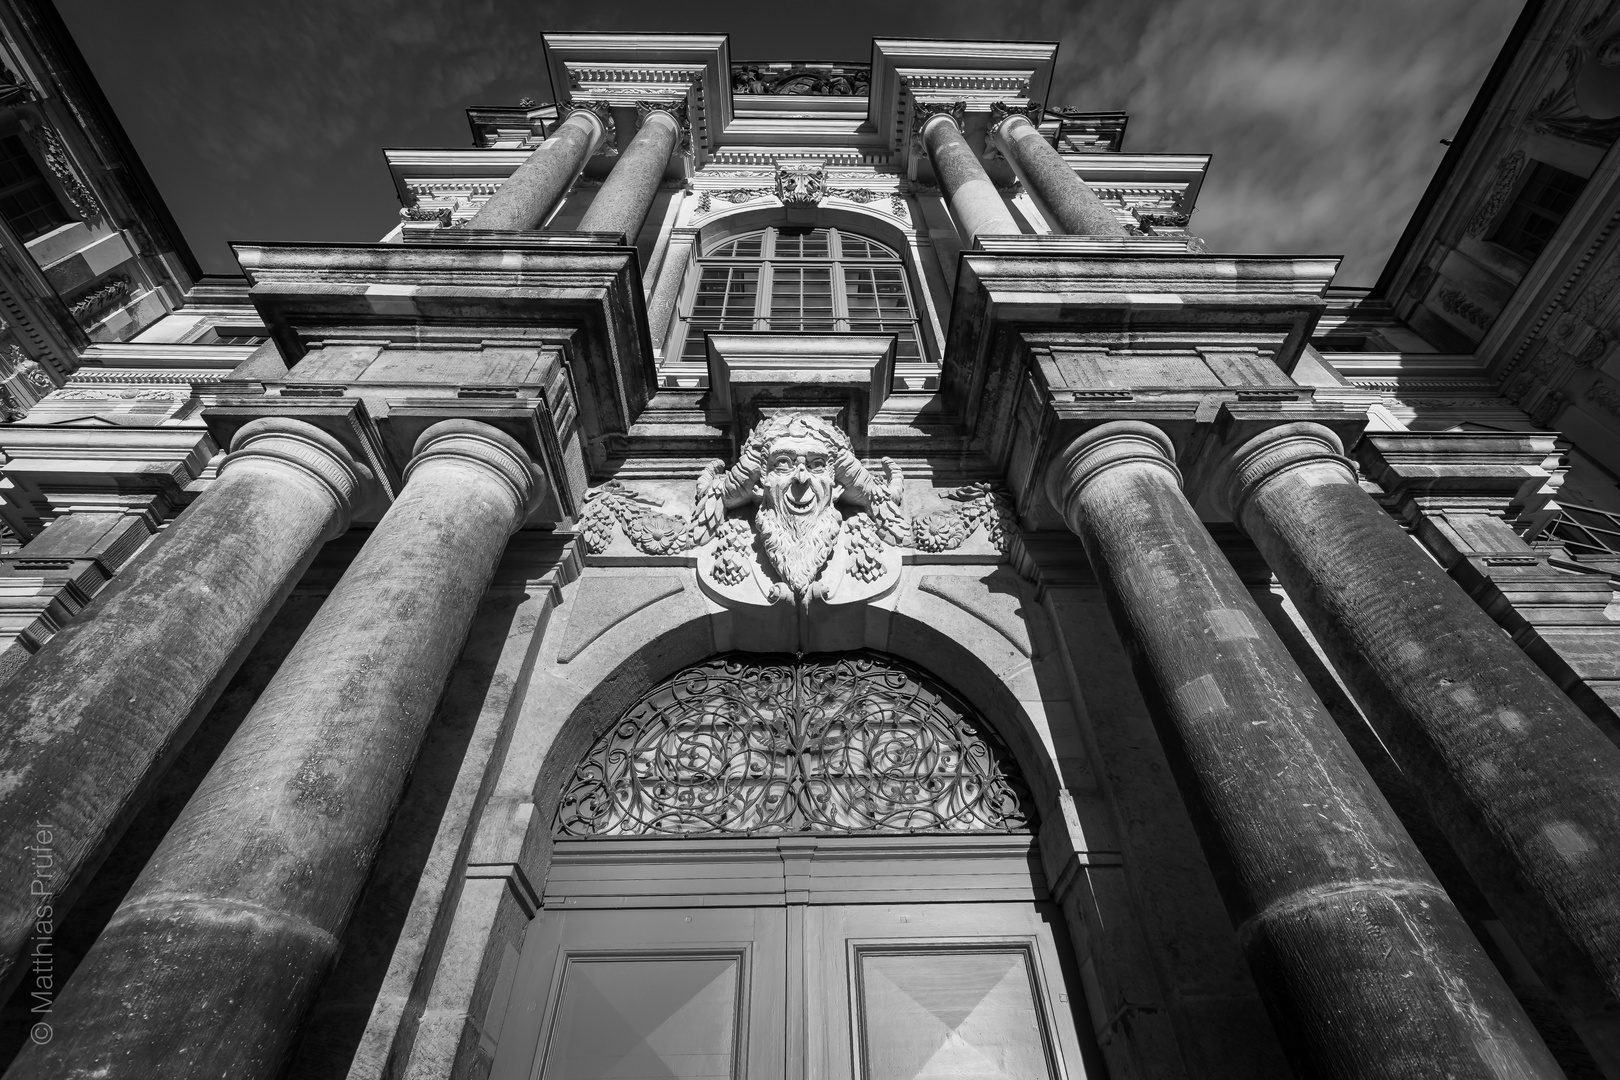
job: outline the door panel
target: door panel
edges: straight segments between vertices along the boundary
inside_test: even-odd
[[[1008,1080],[1079,1080],[1089,1073],[1066,987],[1067,947],[1054,907],[1046,904],[962,904],[958,905],[853,905],[809,907],[806,916],[807,969],[805,1001],[809,1076],[829,1080],[953,1080],[970,1077],[1004,1077]]]
[[[782,908],[543,911],[529,927],[496,1052],[491,1080],[594,1080],[654,1076],[699,1080],[781,1080],[783,1057],[785,915]]]

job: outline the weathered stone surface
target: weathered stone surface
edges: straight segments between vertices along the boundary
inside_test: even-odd
[[[945,193],[964,246],[970,246],[980,235],[1001,234],[1017,234],[1021,231],[972,149],[951,117],[941,113],[928,120],[922,130],[922,138],[941,188]]]
[[[217,481],[69,627],[50,641],[8,684],[0,706],[0,832],[7,866],[29,865],[22,848],[35,834],[34,823],[47,823],[52,833],[55,878],[51,880],[59,919],[67,914],[88,870],[117,836],[229,678],[323,542],[344,529],[361,479],[360,469],[336,441],[297,421],[262,421],[243,427]],[[6,876],[0,903],[0,987],[14,983],[37,905],[24,874]]]
[[[335,954],[431,716],[501,552],[537,496],[534,467],[520,447],[490,427],[452,420],[425,432],[401,494],[276,675],[138,880],[55,1008],[59,1023],[84,1035],[27,1050],[17,1066],[32,1075],[73,1075],[102,1068],[143,1075],[269,1077],[277,1075]]]
[[[1117,218],[1024,116],[1015,114],[1000,122],[995,131],[995,140],[1035,199],[1055,231],[1067,234],[1097,236],[1124,236],[1127,232]]]
[[[557,658],[558,663],[569,663],[606,631],[624,619],[660,600],[683,592],[684,582],[680,576],[673,574],[626,577],[601,574],[587,574],[582,582],[576,603],[570,606],[566,628]]]
[[[1314,425],[1296,423],[1251,440],[1234,451],[1230,495],[1237,518],[1252,536],[1401,766],[1424,793],[1435,819],[1565,1006],[1597,1056],[1620,1063],[1620,752],[1361,488],[1333,433]]]
[[[647,216],[670,158],[679,140],[679,123],[669,112],[653,111],[648,116],[627,148],[615,163],[608,177],[581,219],[578,231],[622,234],[633,245]]]
[[[1143,692],[1259,987],[1297,1071],[1311,1077],[1559,1076],[1559,1068],[1241,582],[1182,495],[1168,438],[1148,424],[1119,422],[1098,427],[1073,443],[1049,472],[1048,492],[1082,542],[1132,656]]]
[[[501,186],[468,223],[471,228],[518,231],[537,228],[551,211],[604,138],[605,129],[600,119],[588,109],[574,112],[553,131],[544,142]]]

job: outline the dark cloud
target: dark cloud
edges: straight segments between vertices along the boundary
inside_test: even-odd
[[[1344,253],[1343,284],[1371,283],[1409,216],[1518,11],[1517,0],[1178,0],[900,4],[834,0],[782,15],[776,5],[599,0],[591,5],[501,0],[329,0],[317,5],[178,0],[156,6],[109,0],[59,0],[59,6],[204,265],[213,272],[234,272],[225,239],[374,239],[391,226],[396,208],[378,148],[387,145],[466,145],[463,106],[549,97],[541,56],[541,33],[568,30],[729,31],[737,58],[865,59],[873,36],[1036,39],[1061,42],[1053,102],[1130,111],[1129,149],[1216,155],[1195,224],[1214,250]]]

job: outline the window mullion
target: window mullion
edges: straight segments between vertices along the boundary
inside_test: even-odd
[[[769,318],[771,294],[773,289],[773,263],[764,260],[760,265],[760,269],[757,281],[753,326],[755,330],[769,330]],[[774,248],[774,230],[769,230]]]
[[[844,269],[840,262],[834,261],[832,268],[831,282],[834,324],[836,330],[849,332],[850,326],[847,299],[845,292]]]

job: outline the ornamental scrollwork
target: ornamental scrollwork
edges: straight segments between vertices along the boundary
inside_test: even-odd
[[[35,121],[28,128],[28,134],[38,149],[47,167],[57,181],[74,210],[83,220],[101,219],[103,212],[100,203],[74,170],[69,156],[57,131],[47,123]]]
[[[1526,162],[1526,154],[1521,150],[1515,150],[1498,161],[1496,177],[1489,193],[1472,218],[1466,231],[1469,236],[1481,236],[1506,205],[1515,183]]]
[[[812,601],[845,602],[832,597],[844,581],[850,583],[842,596],[864,595],[898,575],[900,548],[936,553],[959,548],[977,532],[1004,555],[1017,525],[1012,500],[1004,486],[987,482],[969,484],[948,493],[944,507],[914,518],[902,511],[902,472],[892,460],[883,459],[876,471],[861,464],[844,432],[816,414],[784,413],[767,418],[749,435],[735,464],[712,460],[696,482],[693,513],[681,517],[666,511],[661,503],[612,481],[588,493],[578,527],[588,553],[606,553],[620,528],[632,547],[646,555],[674,555],[700,549],[700,577],[723,589],[737,589],[754,579],[758,603],[793,602],[806,610]]]
[[[1029,793],[1006,747],[969,707],[925,675],[885,656],[864,652],[796,658],[733,653],[686,669],[643,695],[589,750],[564,789],[553,830],[558,837],[911,833],[1021,833],[1033,827]]]

